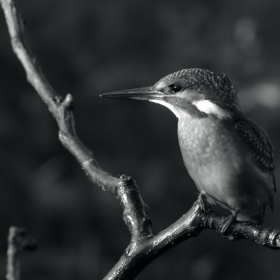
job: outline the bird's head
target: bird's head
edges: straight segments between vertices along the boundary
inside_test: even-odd
[[[221,119],[226,118],[230,118],[233,113],[240,110],[236,92],[234,85],[229,80],[225,74],[217,74],[208,70],[195,68],[193,69],[185,69],[168,75],[161,79],[154,86],[140,88],[123,90],[102,94],[101,97],[112,98],[147,100],[164,105],[168,108],[179,118],[184,114],[187,113],[195,117],[206,117],[210,115]]]

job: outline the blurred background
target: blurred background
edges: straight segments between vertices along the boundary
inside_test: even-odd
[[[177,120],[171,112],[162,106],[146,102],[100,99],[99,94],[114,90],[152,85],[165,75],[186,68],[205,68],[220,73],[226,73],[237,88],[242,110],[266,129],[275,147],[276,181],[280,182],[280,81],[280,2],[276,0],[195,1],[187,0],[159,1],[105,0],[19,0],[19,7],[26,22],[26,36],[32,50],[40,62],[46,76],[56,91],[63,96],[67,93],[73,94],[77,132],[80,138],[93,152],[100,165],[113,175],[126,174],[136,179],[144,200],[148,205],[154,233],[161,231],[188,211],[197,196],[197,191],[183,164],[177,138]],[[9,226],[14,225],[27,228],[29,234],[37,237],[40,248],[36,253],[25,253],[22,259],[22,279],[34,279],[47,280],[102,279],[119,259],[130,240],[130,235],[122,220],[122,210],[116,199],[89,182],[77,162],[62,146],[58,139],[57,125],[49,112],[32,87],[28,84],[24,70],[12,51],[2,10],[0,16],[0,90],[1,94],[0,115],[0,278],[5,278],[6,252],[6,242]],[[199,280],[222,279],[280,279],[279,252],[267,249],[247,241],[230,242],[213,231],[205,230],[201,235],[177,246],[153,262],[136,279],[182,279]],[[275,199],[275,211],[266,210],[265,226],[280,229],[280,197],[278,192]]]

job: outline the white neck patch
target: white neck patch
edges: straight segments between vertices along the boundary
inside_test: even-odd
[[[219,118],[220,119],[232,118],[230,113],[223,109],[219,106],[215,104],[208,100],[197,100],[199,101],[194,101],[193,104],[194,105],[196,106],[198,110],[207,114],[212,114]]]
[[[172,111],[179,120],[182,116],[186,115],[186,113],[181,110],[162,100],[148,100],[151,102],[157,103],[162,105],[166,107]]]

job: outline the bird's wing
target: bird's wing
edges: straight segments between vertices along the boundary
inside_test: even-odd
[[[274,169],[274,159],[273,148],[270,140],[268,136],[264,130],[258,125],[250,119],[244,116],[235,121],[235,128],[238,133],[243,140],[248,149],[251,156],[257,165],[264,173],[271,174],[272,176],[274,191],[276,191],[276,185],[275,178],[273,173]]]

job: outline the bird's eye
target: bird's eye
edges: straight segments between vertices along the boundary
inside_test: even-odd
[[[176,93],[180,91],[181,90],[181,86],[173,84],[169,86],[171,87],[170,88],[173,93]]]

